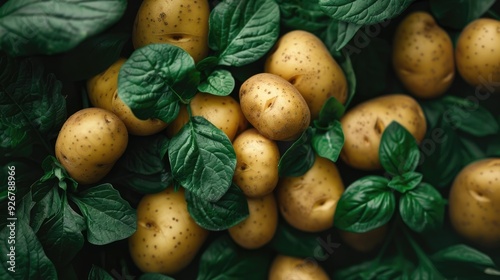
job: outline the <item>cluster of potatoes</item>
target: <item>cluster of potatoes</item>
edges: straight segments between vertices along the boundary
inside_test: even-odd
[[[74,179],[81,184],[92,184],[103,178],[125,151],[129,134],[142,136],[163,133],[170,137],[176,134],[189,119],[187,105],[193,116],[202,116],[224,132],[233,144],[237,160],[233,181],[246,195],[249,211],[249,218],[227,230],[232,239],[243,248],[256,249],[266,245],[274,237],[280,216],[292,226],[306,232],[320,232],[332,228],[336,205],[345,189],[339,170],[334,162],[316,155],[314,164],[304,175],[296,177],[279,177],[278,164],[280,157],[279,142],[296,140],[318,116],[327,98],[334,97],[342,104],[346,102],[348,89],[345,75],[322,41],[312,33],[296,30],[282,35],[268,55],[262,72],[247,79],[239,89],[238,100],[231,96],[217,96],[200,92],[186,105],[182,106],[177,118],[169,124],[157,119],[139,120],[117,94],[118,71],[127,58],[121,58],[103,72],[88,80],[87,89],[92,108],[83,109],[70,117],[63,126],[56,142],[56,156]],[[415,98],[434,98],[444,93],[454,80],[455,64],[463,78],[473,85],[485,84],[485,80],[500,81],[500,25],[498,21],[481,18],[466,27],[458,40],[455,52],[449,37],[426,12],[417,12],[404,19],[395,33],[393,61],[397,76],[413,96],[398,93],[385,95],[363,102],[349,109],[341,119],[345,140],[340,159],[353,168],[368,171],[381,170],[378,151],[383,130],[393,121],[400,122],[420,143],[426,134],[427,124],[423,111]],[[129,239],[130,256],[141,271],[173,274],[185,268],[194,258],[210,233],[199,226],[189,214],[182,186],[178,191],[170,187],[160,193],[144,195],[137,208],[137,230]],[[156,43],[169,43],[183,48],[198,62],[208,55],[208,20],[210,12],[208,1],[192,0],[176,0],[166,1],[144,0],[137,13],[132,36],[134,48]],[[450,194],[450,217],[457,230],[482,245],[500,247],[500,223],[499,216],[500,186],[497,176],[500,172],[500,159],[479,162],[466,168],[457,178]],[[291,279],[291,274],[307,279],[329,279],[321,267],[287,256],[277,255],[271,267],[268,279]],[[360,252],[372,251],[387,235],[386,225],[366,233],[339,232],[343,241]],[[479,217],[463,213],[478,213]],[[486,37],[486,33],[498,35]]]

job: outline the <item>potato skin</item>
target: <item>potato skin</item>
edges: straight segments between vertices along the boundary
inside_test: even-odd
[[[260,132],[264,136],[270,139],[280,141],[289,141],[297,139],[309,126],[311,118],[311,114],[306,102],[298,90],[289,82],[277,75],[266,73],[260,73],[250,77],[241,85],[239,93],[240,104],[242,111],[248,122]]]
[[[379,159],[378,153],[382,134],[385,129],[392,121],[396,121],[408,130],[415,138],[418,143],[423,140],[427,129],[426,119],[422,109],[416,100],[410,96],[402,94],[391,94],[371,99],[357,105],[348,110],[341,119],[341,122],[344,134],[344,145],[340,156],[343,161],[350,166],[362,170],[378,170],[382,168]]]
[[[133,45],[135,49],[154,43],[168,43],[180,47],[190,54],[196,63],[206,57],[209,51],[208,42],[208,35],[210,7],[207,0],[144,0],[138,10],[133,27],[132,38]]]
[[[55,146],[55,154],[57,159],[64,167],[72,178],[80,184],[89,184],[96,183],[109,173],[115,163],[124,153],[128,143],[128,132],[123,122],[113,113],[103,109],[97,108],[87,108],[78,111],[69,117],[63,125],[58,135]]]
[[[268,280],[328,280],[330,279],[322,267],[305,259],[293,257],[282,255],[277,255],[273,261],[270,268],[268,276]]]
[[[335,210],[338,202],[345,188],[336,165],[331,161],[316,155],[315,161],[312,167],[303,175],[299,177],[281,177],[276,188],[276,193],[279,210],[284,219],[292,226],[300,230],[308,232],[319,232],[330,228],[333,226]]]
[[[236,225],[228,229],[228,232],[233,240],[242,247],[248,249],[256,249],[261,247],[270,242],[276,232],[278,220],[278,212],[274,194],[271,193],[267,195],[259,198],[247,198],[248,208],[250,213],[247,219]]]
[[[479,86],[487,88],[492,87],[500,90],[500,21],[488,18],[479,18],[468,24],[462,31],[456,43],[455,56],[458,71],[462,78],[468,83],[474,86]]]
[[[113,97],[117,90],[118,86],[118,76],[121,66],[126,62],[126,58],[120,58],[102,72],[87,80],[86,84],[87,92],[89,99],[90,103],[95,107],[101,108],[109,111],[113,111],[112,106]]]
[[[309,32],[301,30],[293,30],[281,36],[268,56],[265,63],[264,72],[275,74],[280,76],[294,85],[302,95],[308,104],[311,114],[312,119],[318,118],[320,110],[327,99],[334,96],[340,103],[344,104],[347,99],[347,81],[344,72],[332,56],[322,41],[316,36]]]
[[[473,162],[466,166],[459,172],[454,181],[450,190],[449,197],[449,217],[452,225],[457,233],[473,243],[486,249],[495,249],[500,248],[500,158],[487,158]]]
[[[233,180],[240,188],[247,197],[262,197],[272,192],[275,188],[278,182],[279,177],[278,170],[278,165],[280,158],[280,152],[276,142],[263,136],[255,128],[250,128],[242,133],[234,139],[233,146],[236,154],[237,162]]]
[[[128,240],[130,255],[133,261],[140,270],[146,273],[150,272],[154,273],[173,274],[185,268],[194,258],[208,236],[209,232],[197,225],[188,212],[184,194],[184,189],[180,187],[177,193],[171,185],[165,190],[158,193],[145,195],[140,201],[137,208],[137,230]]]
[[[407,89],[415,96],[421,98],[435,98],[441,96],[451,85],[454,79],[455,73],[454,50],[451,39],[447,32],[438,25],[430,13],[419,11],[410,14],[404,18],[397,28],[394,36],[393,45],[392,62],[397,76]]]
[[[366,232],[360,233],[344,231],[339,229],[338,232],[343,242],[353,249],[359,252],[366,253],[370,252],[379,247],[384,240],[387,235],[388,231],[388,224],[387,224]]]

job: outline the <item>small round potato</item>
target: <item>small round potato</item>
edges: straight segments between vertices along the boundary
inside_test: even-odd
[[[102,72],[87,80],[86,84],[87,92],[89,99],[90,103],[95,107],[101,108],[112,112],[112,105],[113,97],[117,91],[118,85],[118,76],[121,66],[126,62],[126,58],[119,58],[119,59]]]
[[[307,259],[293,257],[282,255],[277,255],[273,261],[270,268],[268,276],[268,280],[328,280],[330,279],[323,268],[316,263],[312,262]]]
[[[128,239],[129,245],[129,251],[133,261],[140,270],[146,273],[154,273],[173,274],[185,268],[194,258],[206,239],[209,233],[207,230],[202,228],[193,220],[188,211],[183,187],[176,192],[172,186],[158,193],[145,195],[140,201],[137,208],[137,231]]]
[[[317,232],[329,229],[333,226],[335,212],[337,203],[345,189],[345,188],[336,165],[328,159],[316,155],[315,161],[312,167],[303,175],[299,177],[281,177],[276,188],[276,193],[278,202],[278,206],[283,217],[290,225],[300,230],[308,232]]]
[[[418,102],[410,96],[402,94],[392,94],[374,98],[361,103],[347,111],[345,115],[341,118],[341,122],[344,134],[344,145],[340,155],[342,160],[351,167],[362,170],[378,170],[382,168],[379,158],[379,147],[382,134],[385,129],[392,121],[396,121],[410,132],[415,138],[418,144],[422,141],[426,133],[427,125],[424,113]]]
[[[143,0],[138,10],[133,27],[132,40],[135,49],[137,49],[146,45],[156,43],[168,43],[182,48],[192,56],[196,63],[206,57],[209,51],[208,42],[208,35],[210,8],[209,4],[207,0]]]
[[[386,237],[388,232],[388,224],[387,224],[366,232],[360,233],[346,231],[338,229],[338,231],[341,238],[348,246],[359,252],[367,253],[372,251],[380,246]]]
[[[306,102],[300,93],[291,83],[277,75],[268,73],[261,73],[252,76],[243,83],[240,88],[239,95],[241,108],[244,115],[251,125],[257,129],[262,135],[270,139],[280,141],[289,141],[297,139],[309,126],[311,118],[311,114]]]
[[[229,234],[234,241],[242,247],[248,249],[256,249],[261,247],[270,242],[276,232],[278,220],[278,212],[274,194],[272,193],[259,198],[247,198],[249,213],[248,218],[236,225],[228,229]]]
[[[252,128],[241,133],[234,141],[233,145],[237,160],[236,168],[234,173],[233,180],[241,189],[247,197],[261,197],[270,193],[275,189],[279,178],[278,169],[278,165],[280,158],[280,154],[278,146],[276,142],[263,136],[255,129]]]
[[[321,109],[327,99],[334,96],[340,103],[344,104],[347,99],[347,81],[344,72],[332,56],[322,41],[315,35],[309,32],[301,30],[293,30],[281,36],[268,56],[264,68],[265,72],[278,75],[285,79],[295,86],[305,99],[309,107],[312,119],[318,118]]]
[[[421,98],[435,98],[444,94],[451,85],[454,79],[455,73],[454,51],[451,39],[447,32],[438,25],[430,13],[421,11],[411,13],[404,18],[397,28],[394,37],[392,60],[394,69],[399,79],[410,92],[415,96]]]
[[[474,86],[481,87],[480,90],[484,90],[493,87],[498,91],[500,87],[500,21],[488,18],[479,18],[468,24],[462,31],[456,43],[455,56],[458,71],[462,78],[468,83]]]
[[[481,247],[489,249],[500,249],[500,158],[485,158],[471,163],[462,169],[456,177],[450,190],[449,197],[449,218],[456,232],[465,238]]]
[[[70,176],[76,181],[81,184],[89,184],[96,183],[109,173],[115,163],[122,155],[125,151],[128,143],[128,134],[125,124],[114,114],[106,110],[99,108],[87,108],[78,111],[69,117],[63,125],[58,135],[55,146],[55,154],[57,159],[64,167]]]

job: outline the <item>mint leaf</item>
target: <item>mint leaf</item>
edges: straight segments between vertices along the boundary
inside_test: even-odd
[[[280,15],[278,5],[272,0],[228,0],[220,3],[212,10],[209,20],[210,27],[209,32],[209,47],[216,52],[219,59],[218,65],[237,66],[242,66],[256,61],[267,53],[278,39],[280,27]]]
[[[223,131],[217,128],[203,117],[195,116],[169,141],[168,154],[174,179],[179,182],[182,186],[195,195],[203,198],[208,201],[214,202],[218,200],[225,194],[232,184],[232,179],[236,165],[236,156],[232,144]]]
[[[141,119],[153,118],[157,118],[169,123],[173,121],[177,116],[179,109],[179,102],[196,94],[200,77],[200,73],[196,70],[194,61],[188,53],[179,47],[169,44],[150,44],[134,51],[121,68],[118,77],[118,95],[131,109],[136,116]]]
[[[446,201],[442,198],[440,193],[433,187],[429,184],[425,183],[421,183],[419,186],[403,194],[400,199],[399,210],[402,218],[406,225],[414,231],[419,232],[439,228],[442,224],[444,219],[445,207]]]
[[[394,194],[388,186],[389,180],[383,177],[377,176],[366,176],[356,181],[349,186],[342,195],[337,205],[334,218],[334,224],[337,228],[348,231],[359,232],[365,232],[379,227],[385,224],[391,219],[396,207],[396,202]]]
[[[461,30],[470,22],[480,17],[497,1],[493,0],[484,0],[480,1],[474,0],[430,0],[430,9],[433,15],[441,25]]]
[[[222,235],[210,244],[201,256],[197,280],[212,280],[235,279],[244,280],[263,279],[267,279],[268,269],[272,260],[272,256],[271,252],[264,250],[247,250],[240,247],[232,241],[228,235]]]
[[[84,239],[82,231],[86,229],[84,218],[74,211],[69,204],[66,195],[63,195],[59,201],[58,210],[56,214],[45,222],[42,225],[38,233],[39,239],[43,246],[49,258],[59,267],[64,266],[71,262],[75,256],[82,248],[84,244]]]
[[[318,155],[322,157],[327,158],[334,162],[336,162],[340,154],[342,148],[344,144],[344,136],[341,124],[339,121],[335,121],[329,130],[324,131],[322,130],[316,129],[312,138],[312,144],[313,148]]]
[[[189,212],[197,224],[208,230],[215,231],[219,231],[227,229],[234,226],[247,218],[249,214],[247,200],[240,188],[233,183],[226,193],[221,198],[215,202],[208,201],[191,193],[190,191],[186,191],[185,194]]]
[[[405,128],[398,123],[394,121],[387,126],[382,135],[379,150],[379,158],[382,165],[387,172],[393,176],[401,175],[407,172],[410,172],[415,170],[419,162],[420,156],[420,152],[416,141],[412,134],[408,132]]]
[[[15,222],[11,221],[4,227],[0,230],[0,243],[3,249],[0,258],[0,279],[57,279],[57,272],[52,262],[46,255],[41,244],[38,240],[34,232],[30,226],[30,214],[33,204],[31,199],[31,195],[27,194],[22,200],[17,201],[16,209],[17,219]],[[15,257],[15,263],[9,264],[11,251],[14,251]],[[15,230],[15,239],[9,238],[11,230]],[[11,250],[12,245],[16,250]],[[15,240],[15,244],[14,242],[8,240]]]
[[[79,1],[65,0],[49,0],[45,1],[31,0],[10,0],[0,7],[0,49],[14,56],[41,54],[53,54],[68,51],[88,37],[101,32],[119,20],[125,11],[127,4],[126,0],[83,0]]]
[[[222,96],[226,96],[230,94],[233,90],[235,86],[235,81],[230,71],[220,69],[214,71],[208,76],[206,81],[202,82],[198,87],[198,91],[209,93],[215,95]]]
[[[77,205],[84,217],[87,228],[87,239],[91,244],[102,245],[127,238],[135,232],[136,228],[136,216],[135,211],[120,195],[118,191],[109,184],[103,184],[98,186],[90,188],[76,195],[71,195],[70,198]]]
[[[389,187],[401,193],[404,193],[415,188],[416,187],[421,183],[423,176],[423,175],[417,172],[416,172],[410,171],[412,172],[407,172],[401,175],[398,175],[392,178],[390,182],[388,183],[388,187]]]
[[[55,137],[66,118],[66,105],[64,97],[61,94],[61,83],[51,74],[45,75],[43,67],[39,61],[32,59],[21,60],[21,62],[14,82],[7,85],[0,86],[0,126],[3,130],[0,142],[4,148],[13,148],[27,141],[34,141],[33,138],[44,146],[49,153],[53,150],[48,141]]]
[[[301,176],[307,172],[311,168],[314,163],[315,159],[315,155],[314,150],[311,144],[312,139],[313,135],[313,129],[310,127],[303,132],[303,133],[285,152],[281,157],[278,165],[279,177],[294,177]]]
[[[400,1],[384,0],[319,0],[319,4],[324,12],[334,19],[347,22],[363,25],[371,24],[383,21],[383,20],[395,17],[404,11],[414,0],[402,0]]]

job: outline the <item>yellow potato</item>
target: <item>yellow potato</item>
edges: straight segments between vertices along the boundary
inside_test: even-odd
[[[181,129],[189,120],[189,114],[186,105],[181,105],[180,108],[179,112],[177,116],[167,127],[165,131],[167,136],[171,138],[178,133]]]
[[[135,49],[137,49],[146,45],[156,43],[168,43],[182,48],[192,56],[196,63],[206,57],[209,51],[208,42],[208,35],[210,7],[207,0],[144,0],[138,10],[133,27],[132,40]]]
[[[393,40],[393,47],[392,60],[394,68],[398,78],[403,84],[414,96],[422,98],[434,98],[444,94],[453,82],[455,74],[454,49],[451,39],[447,32],[438,25],[432,16],[429,12],[418,11],[410,14],[404,18],[397,28]]]
[[[285,141],[289,141],[297,139],[308,127],[311,119],[311,115],[306,102],[298,90],[290,83],[286,80],[276,75],[268,73],[262,73],[251,76],[240,87],[239,95],[241,108],[244,115],[251,125],[257,129],[262,135],[272,140]]]
[[[449,217],[452,225],[458,234],[479,246],[490,250],[500,248],[500,158],[485,158],[471,163],[462,169],[456,177],[450,190],[449,197]]]
[[[58,135],[55,146],[55,154],[57,159],[64,167],[72,178],[80,184],[89,184],[96,183],[109,173],[115,163],[124,153],[128,143],[128,135],[127,130],[123,122],[113,113],[103,109],[97,108],[87,108],[78,111],[69,117],[63,125]]]
[[[368,253],[379,247],[382,243],[386,237],[388,232],[388,224],[387,224],[366,232],[360,233],[346,231],[342,230],[338,230],[340,236],[344,243],[346,243],[350,247],[359,252]]]
[[[422,109],[416,100],[408,95],[400,94],[391,94],[374,98],[361,103],[356,106],[349,109],[341,119],[341,122],[344,134],[344,145],[340,156],[343,161],[352,167],[363,170],[376,170],[381,169],[378,153],[382,134],[385,129],[392,121],[396,121],[410,132],[415,138],[418,143],[423,140],[427,129],[426,119]]]
[[[272,262],[268,277],[268,280],[329,280],[330,278],[326,273],[323,268],[316,263],[312,262],[307,259],[293,257],[282,255],[278,255]]]
[[[496,90],[500,89],[500,21],[488,18],[480,18],[473,21],[466,26],[461,33],[456,43],[455,56],[458,72],[465,81],[473,86],[482,87],[481,90],[486,89],[492,91],[491,87],[496,88]]]
[[[285,220],[292,226],[300,230],[308,232],[319,232],[331,228],[333,225],[335,212],[337,203],[345,189],[345,188],[336,165],[331,161],[316,155],[315,161],[312,167],[303,175],[299,177],[281,177],[276,188],[276,192],[279,210]]]
[[[181,187],[176,193],[173,187],[170,187],[159,193],[145,195],[141,200],[137,208],[137,231],[128,239],[130,255],[133,261],[140,270],[146,273],[154,273],[173,274],[178,272],[187,266],[194,258],[208,236],[209,232],[197,225],[188,212],[187,205],[184,195],[184,189]]]
[[[243,132],[234,140],[233,145],[236,154],[237,162],[233,180],[240,188],[247,197],[261,197],[270,193],[275,189],[279,178],[278,169],[278,165],[280,158],[280,153],[276,142],[263,136],[255,129],[252,128]]]
[[[278,212],[274,194],[271,193],[267,195],[259,198],[247,198],[249,213],[248,218],[236,225],[228,229],[229,234],[234,241],[242,247],[248,249],[256,249],[261,247],[268,243],[273,237],[277,229],[278,217]]]
[[[323,105],[328,98],[335,97],[340,103],[344,104],[347,99],[347,81],[344,72],[332,56],[322,41],[316,36],[310,32],[299,30],[293,30],[281,36],[268,56],[264,68],[265,72],[278,75],[285,79],[295,86],[305,99],[309,107],[312,119],[316,119]]]

